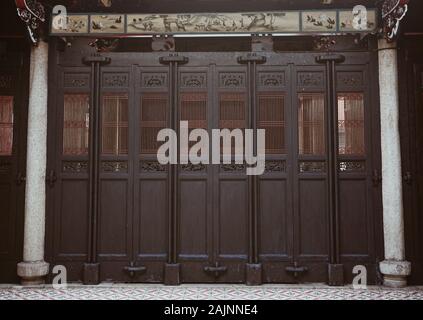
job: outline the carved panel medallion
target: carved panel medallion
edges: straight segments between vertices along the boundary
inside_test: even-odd
[[[64,87],[67,88],[84,88],[88,89],[89,87],[90,79],[90,75],[88,74],[67,73],[66,73],[64,76]]]
[[[277,88],[285,86],[285,74],[282,72],[260,72],[258,77],[259,81],[259,85],[260,87],[269,88]]]
[[[219,86],[222,88],[244,88],[246,84],[246,78],[245,73],[220,73],[219,76]]]
[[[103,76],[103,87],[113,88],[128,87],[129,83],[129,75],[125,73],[104,73]]]
[[[207,85],[207,74],[205,73],[182,73],[181,76],[181,86],[184,88],[205,88]]]
[[[298,75],[298,86],[301,87],[312,88],[314,87],[319,88],[324,87],[324,76],[322,72],[299,72]]]
[[[163,88],[167,87],[168,83],[168,77],[167,73],[143,73],[142,76],[141,84],[143,88]]]

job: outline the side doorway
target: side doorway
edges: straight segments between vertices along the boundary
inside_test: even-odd
[[[422,58],[423,52],[423,39],[420,37],[410,37],[404,38],[401,43],[399,59],[400,95],[400,125],[402,157],[403,188],[404,204],[405,226],[406,259],[412,263],[412,273],[409,278],[409,284],[414,285],[423,285],[423,217],[422,213],[423,205],[422,191],[423,181],[423,176],[421,165],[423,158],[423,151],[422,147],[423,139],[423,132],[422,128],[423,118],[423,62]]]
[[[5,52],[0,53],[0,283],[19,283],[16,271],[17,263],[21,261],[23,248],[23,225],[25,194],[26,142],[27,119],[29,64],[28,54],[29,50],[27,45],[18,41],[10,42],[4,41]]]

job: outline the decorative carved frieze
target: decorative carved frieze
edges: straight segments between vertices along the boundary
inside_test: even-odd
[[[143,173],[147,173],[166,172],[167,170],[167,166],[165,165],[163,165],[156,161],[141,161],[140,164],[140,171]]]
[[[128,87],[129,85],[129,75],[125,73],[104,73],[103,76],[103,81],[102,83],[103,87],[111,88],[115,88]]]
[[[103,161],[101,164],[101,168],[102,172],[109,173],[124,173],[128,172],[128,163],[125,161]]]
[[[366,168],[365,161],[341,161],[339,164],[339,171],[344,172],[365,172]]]
[[[90,76],[89,74],[65,73],[64,78],[64,87],[67,88],[89,88]]]
[[[33,44],[37,44],[39,40],[39,29],[41,25],[45,22],[45,13],[44,6],[39,2],[35,0],[15,0],[18,15],[25,24],[26,24],[29,36]]]
[[[271,173],[280,172],[286,172],[286,162],[284,161],[266,161],[265,166],[265,172]]]
[[[168,83],[168,77],[167,73],[143,73],[141,77],[141,84],[143,88],[163,88],[167,87]]]
[[[205,73],[182,73],[181,78],[181,86],[184,88],[205,88],[207,85],[207,74]]]
[[[203,164],[194,164],[191,163],[187,164],[181,165],[181,168],[183,172],[202,172],[206,171],[206,166]]]
[[[322,161],[301,161],[299,164],[299,169],[300,173],[322,173],[326,172],[326,163]]]
[[[279,88],[285,86],[285,74],[282,72],[260,72],[258,77],[259,81],[259,86],[265,88]]]
[[[311,88],[315,87],[319,88],[324,87],[324,76],[322,72],[299,72],[298,75],[298,86],[301,87]]]
[[[86,32],[82,35],[96,35],[100,34],[117,36],[134,35],[168,35],[186,33],[194,34],[215,33],[238,33],[267,35],[274,33],[320,33],[357,32],[373,32],[376,28],[376,10],[367,8],[367,24],[361,21],[358,28],[356,24],[356,17],[352,7],[341,9],[313,10],[265,11],[255,12],[213,12],[187,13],[181,12],[168,14],[164,13],[151,13],[133,12],[124,14],[96,13],[71,13],[69,17],[75,17],[69,25],[65,27],[52,25],[51,31],[52,35],[67,35],[72,34],[81,35],[81,28]],[[268,51],[272,49],[271,38],[262,38],[256,38],[252,47],[253,51]],[[165,48],[161,43],[165,43],[167,38],[158,39],[158,50]],[[89,28],[85,27],[89,20]]]
[[[363,73],[361,72],[338,72],[337,75],[337,84],[341,86],[354,87],[360,87],[364,85]]]
[[[88,45],[96,49],[97,52],[111,52],[115,50],[118,47],[119,43],[119,39],[107,38],[109,39],[96,39]]]
[[[244,164],[237,164],[233,163],[231,164],[223,164],[220,166],[220,170],[223,172],[237,172],[237,173],[241,172],[245,172],[246,170],[246,165]]]
[[[382,7],[383,32],[385,37],[388,41],[392,41],[396,38],[401,20],[404,18],[408,10],[408,6],[409,0],[385,0]]]
[[[219,76],[219,84],[221,88],[244,88],[246,83],[246,78],[245,73],[220,73]]]
[[[62,171],[65,173],[84,173],[88,172],[88,161],[64,161],[62,165]]]
[[[330,51],[337,43],[336,37],[324,36],[322,37],[315,37],[313,42],[314,48],[315,50],[320,51]]]

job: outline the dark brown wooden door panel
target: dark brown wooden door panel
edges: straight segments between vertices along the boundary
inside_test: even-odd
[[[29,74],[27,67],[30,62],[24,48],[21,52],[9,52],[9,45],[5,40],[3,46],[7,49],[0,58],[0,283],[18,283],[19,279],[16,273],[16,264],[22,260],[23,244],[23,228],[25,185],[26,151],[27,113],[28,85],[27,81]],[[19,44],[22,48],[26,47]]]
[[[100,264],[100,281],[149,282],[164,282],[165,264],[180,264],[180,281],[184,283],[246,283],[248,265],[261,265],[263,283],[328,282],[328,266],[335,254],[332,248],[339,246],[339,263],[344,264],[345,279],[350,282],[353,265],[363,264],[369,267],[370,280],[374,281],[377,260],[380,256],[374,244],[379,238],[375,199],[380,191],[373,183],[377,139],[372,124],[377,113],[371,105],[367,54],[345,54],[345,62],[336,64],[331,75],[327,66],[316,62],[316,54],[262,53],[263,58],[251,57],[241,53],[179,53],[176,58],[164,53],[145,53],[136,56],[112,53],[110,65],[100,66],[99,78],[87,67],[58,67],[58,106],[55,117],[58,124],[54,155],[58,181],[50,190],[55,212],[49,215],[53,232],[51,261],[69,266],[72,280],[81,280],[83,264],[92,258]],[[157,162],[157,133],[164,128],[178,129],[181,120],[190,122],[189,129],[244,128],[266,129],[266,166],[264,174],[256,178],[247,176],[245,164],[200,165],[182,164],[176,166],[162,165]],[[89,210],[91,203],[89,140],[87,115],[93,98],[92,79],[99,82],[98,189],[98,214],[94,230]],[[337,143],[332,145],[328,124],[336,113]],[[337,201],[331,198],[330,187],[333,178],[337,187]],[[331,166],[330,152],[336,152],[337,167]],[[338,204],[337,211],[332,210],[331,200]],[[338,220],[333,221],[333,211],[338,213]],[[180,62],[163,63],[164,58]],[[128,272],[128,267],[137,268],[135,273]],[[339,234],[338,238],[331,237],[334,230]]]

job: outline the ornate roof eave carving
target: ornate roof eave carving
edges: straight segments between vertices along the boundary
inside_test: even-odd
[[[41,3],[36,0],[14,0],[17,8],[17,13],[20,18],[25,24],[27,28],[28,34],[31,41],[34,45],[37,45],[40,37],[41,30],[46,20],[45,8]]]
[[[390,42],[394,41],[397,37],[401,20],[405,17],[408,11],[408,5],[411,0],[386,0],[383,2],[382,9],[383,33],[384,37]]]

